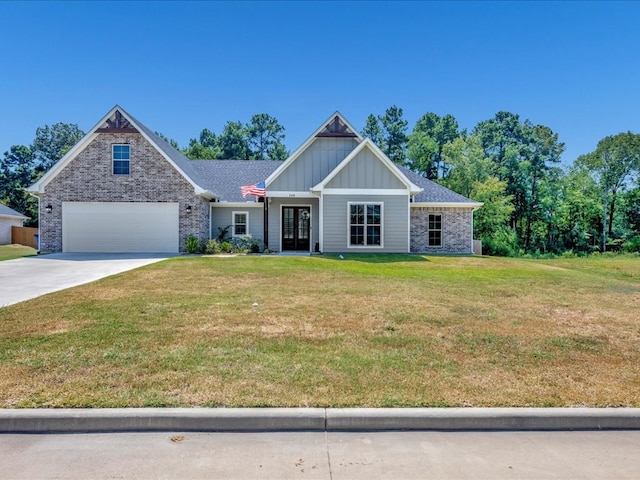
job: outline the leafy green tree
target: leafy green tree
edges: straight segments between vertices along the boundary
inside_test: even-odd
[[[395,163],[399,165],[404,165],[405,163],[407,144],[408,138],[406,134],[408,123],[403,117],[403,109],[394,105],[388,108],[385,112],[384,116],[379,117],[382,129],[381,147],[384,153]]]
[[[0,201],[11,208],[31,218],[25,224],[28,226],[36,226],[38,217],[38,206],[37,199],[27,193],[25,189],[36,181],[42,174],[42,169],[33,152],[29,147],[20,145],[14,145],[5,153],[0,161]]]
[[[375,115],[371,114],[367,117],[365,127],[362,129],[361,134],[363,137],[371,139],[372,142],[381,147],[383,138],[382,133],[382,129],[380,124],[380,120]]]
[[[273,159],[271,155],[275,153],[277,155],[282,156],[282,151],[287,152],[282,142],[284,139],[284,127],[280,124],[276,118],[264,113],[252,115],[250,122],[246,125],[245,130],[247,137],[247,141],[249,148],[249,158],[257,160]]]
[[[509,228],[508,223],[514,208],[510,198],[506,193],[506,182],[501,181],[494,177],[490,177],[484,181],[474,183],[471,196],[477,201],[485,203],[474,215],[474,237],[482,240],[483,252],[487,254],[509,256],[515,254],[517,250],[517,239],[515,233]]]
[[[627,132],[606,137],[599,142],[594,152],[578,158],[577,163],[585,167],[594,177],[598,182],[603,192],[603,215],[602,250],[606,251],[607,236],[611,237],[613,232],[613,225],[617,196],[633,178],[637,176],[640,171],[640,135]]]
[[[268,157],[272,160],[277,161],[281,161],[286,160],[289,156],[290,152],[286,149],[285,145],[281,143],[274,144],[269,150]]]
[[[439,180],[441,184],[467,197],[472,197],[474,184],[483,182],[495,175],[493,162],[487,157],[483,148],[481,140],[478,135],[471,135],[465,138],[459,137],[444,145],[442,153],[443,161],[452,168],[446,179]]]
[[[545,222],[540,194],[540,184],[546,180],[552,165],[558,162],[565,146],[558,141],[558,136],[547,127],[533,124],[527,120],[522,123],[518,115],[507,112],[498,112],[493,119],[481,122],[475,128],[473,132],[481,138],[486,156],[492,160],[497,177],[501,180],[507,182],[507,194],[511,196],[514,208],[511,220],[512,228],[517,234],[520,243],[526,251],[532,248],[533,231],[538,228],[537,222]]]
[[[417,122],[409,138],[409,157],[412,161],[412,167],[424,168],[424,170],[415,170],[431,179],[444,178],[448,174],[449,168],[444,160],[443,153],[444,146],[452,142],[461,136],[456,118],[449,114],[441,117],[434,113],[430,112],[421,117]],[[417,155],[417,159],[411,155]],[[429,157],[424,156],[429,153]]]
[[[438,149],[437,141],[424,132],[415,130],[408,136],[408,147],[407,151],[409,160],[408,165],[412,170],[427,178],[436,180],[438,177],[438,166],[435,160]]]
[[[84,132],[75,124],[57,123],[50,126],[38,127],[31,149],[43,169],[47,170],[60,159],[77,143],[83,138]]]
[[[241,122],[228,121],[225,125],[222,133],[217,138],[217,145],[221,151],[221,155],[223,159],[232,159],[245,160],[249,159],[249,153],[250,151],[245,128]]]
[[[560,191],[555,200],[554,219],[554,226],[557,230],[557,238],[558,250],[570,249],[577,252],[587,253],[593,251],[597,246],[598,231],[600,230],[602,208],[600,198],[600,189],[587,170],[574,164],[569,171],[558,180]]]
[[[198,139],[191,139],[187,148],[183,152],[188,158],[196,160],[201,159],[218,159],[222,158],[222,152],[218,145],[218,139],[215,134],[215,133],[205,128],[201,132]]]
[[[624,216],[628,227],[630,231],[636,234],[640,234],[640,187],[638,187],[626,193],[625,198],[625,203]]]

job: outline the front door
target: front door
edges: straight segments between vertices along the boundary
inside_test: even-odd
[[[282,209],[283,220],[282,221],[282,240],[283,250],[291,250],[310,251],[310,207],[294,207],[284,206]]]

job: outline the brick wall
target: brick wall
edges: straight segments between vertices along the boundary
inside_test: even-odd
[[[61,252],[62,248],[62,202],[67,201],[102,202],[179,202],[179,238],[181,252],[188,235],[194,235],[202,240],[208,238],[209,210],[209,201],[195,195],[193,186],[167,162],[157,150],[139,134],[98,134],[96,138],[69,163],[45,188],[41,198],[40,228],[41,232],[40,246],[43,253]],[[130,175],[112,175],[112,144],[130,144]],[[48,214],[43,209],[51,203],[52,213]],[[186,214],[186,208],[190,204],[192,208],[192,214]]]
[[[410,216],[411,220],[410,233],[410,252],[438,254],[471,254],[473,233],[472,226],[472,208],[434,207],[411,207]],[[428,214],[442,214],[442,247],[428,247]]]

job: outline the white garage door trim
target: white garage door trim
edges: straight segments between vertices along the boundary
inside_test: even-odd
[[[119,202],[62,202],[62,252],[138,253],[177,253],[179,249],[179,203],[141,203]]]

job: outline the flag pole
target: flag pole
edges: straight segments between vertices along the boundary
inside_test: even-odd
[[[263,197],[264,203],[263,211],[264,223],[264,237],[263,241],[265,249],[269,248],[268,247],[268,198],[266,195]]]

